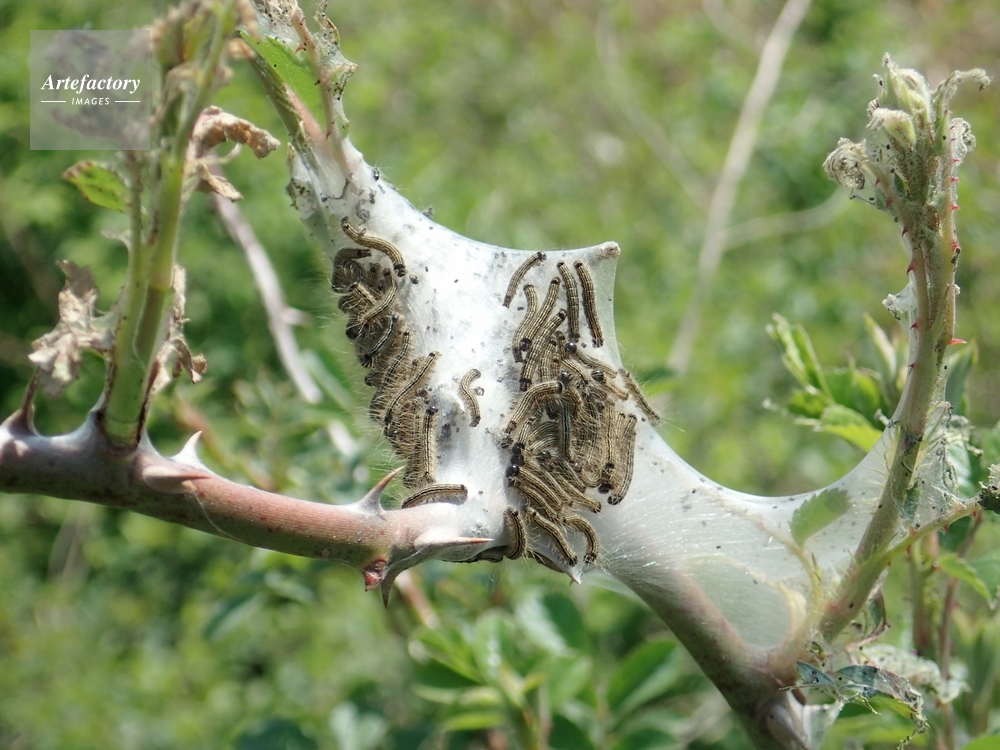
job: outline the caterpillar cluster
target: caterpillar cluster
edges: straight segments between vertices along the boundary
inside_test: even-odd
[[[356,245],[342,249],[334,256],[331,289],[341,295],[337,306],[349,315],[345,333],[354,343],[360,363],[370,370],[364,381],[377,389],[369,405],[369,416],[379,424],[393,448],[405,461],[403,485],[413,493],[403,501],[403,508],[445,497],[466,498],[468,488],[459,484],[440,484],[435,481],[436,458],[435,424],[438,408],[430,402],[425,384],[441,354],[436,352],[414,357],[411,351],[411,333],[404,318],[396,310],[397,283],[406,277],[406,267],[402,256],[396,247],[386,240],[353,228],[345,217],[340,224],[344,232]],[[391,269],[383,264],[381,255],[388,259]]]
[[[596,311],[593,281],[586,266],[579,261],[573,264],[579,287],[564,261],[557,264],[558,276],[551,279],[541,302],[533,284],[524,284],[525,313],[510,342],[513,361],[521,365],[519,391],[498,442],[511,455],[506,480],[524,499],[524,511],[507,514],[516,541],[510,557],[525,554],[546,563],[525,544],[527,527],[534,526],[549,536],[569,566],[576,566],[578,558],[565,536],[568,531],[580,532],[586,540],[585,563],[594,563],[600,551],[599,540],[585,513],[600,513],[603,504],[587,493],[590,489],[606,495],[609,506],[619,504],[628,493],[633,471],[637,416],[617,410],[618,404],[632,398],[651,423],[660,421],[627,371],[614,369],[587,354],[580,340],[580,309],[584,314],[594,347],[601,347],[604,341]],[[503,304],[509,306],[526,275],[544,260],[544,253],[535,253],[513,273]],[[567,307],[556,310],[562,291]]]

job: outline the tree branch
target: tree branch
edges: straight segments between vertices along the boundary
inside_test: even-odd
[[[217,193],[212,194],[213,205],[231,238],[243,250],[257,286],[268,319],[268,323],[280,360],[303,399],[308,403],[314,404],[320,401],[322,394],[302,360],[289,319],[295,313],[301,314],[289,307],[282,292],[278,277],[265,249],[259,240],[237,204]]]
[[[712,282],[726,247],[726,232],[740,182],[745,174],[755,147],[761,118],[774,93],[792,39],[810,5],[810,0],[787,0],[763,48],[753,82],[744,100],[722,169],[708,208],[704,237],[699,254],[698,271],[667,362],[669,368],[680,375],[686,372],[697,337],[704,305],[708,299]]]

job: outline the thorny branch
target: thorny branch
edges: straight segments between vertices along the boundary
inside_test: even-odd
[[[832,639],[867,599],[882,568],[899,549],[900,513],[919,464],[934,441],[929,422],[954,321],[954,199],[928,224],[926,207],[906,202],[923,160],[904,163],[844,142],[828,161],[832,175],[855,190],[875,188],[872,204],[896,214],[909,237],[911,298],[897,297],[894,310],[910,327],[914,365],[892,428],[858,469],[826,490],[783,499],[750,497],[712,483],[675,456],[653,429],[656,418],[618,358],[611,314],[615,243],[578,250],[525,253],[476,243],[436,225],[401,198],[350,144],[340,95],[355,66],[340,57],[337,30],[321,13],[316,35],[309,31],[300,10],[285,2],[259,2],[262,36],[253,34],[253,12],[243,3],[186,5],[171,18],[188,34],[208,17],[203,43],[176,47],[204,51],[208,57],[183,62],[200,86],[174,89],[167,150],[158,155],[157,226],[150,234],[135,206],[146,196],[142,170],[132,162],[132,258],[110,372],[128,375],[124,392],[113,386],[86,423],[68,436],[41,437],[32,425],[33,378],[21,408],[0,426],[0,490],[35,492],[125,508],[252,545],[346,563],[362,571],[368,588],[381,587],[385,598],[396,575],[424,559],[491,560],[528,555],[577,579],[594,562],[633,588],[667,622],[727,699],[757,748],[805,748],[818,742],[817,710],[798,703],[788,691],[811,638]],[[308,229],[333,259],[332,285],[348,318],[347,331],[375,391],[369,410],[404,463],[403,480],[412,493],[399,511],[384,510],[378,500],[389,476],[357,504],[330,507],[244,487],[213,474],[195,455],[195,437],[176,457],[162,457],[149,444],[143,424],[158,373],[174,361],[195,369],[179,331],[183,316],[181,292],[168,331],[159,323],[176,277],[173,259],[183,202],[197,184],[224,194],[232,187],[211,173],[210,145],[239,132],[247,143],[261,134],[204,107],[220,66],[237,18],[260,55],[253,64],[291,137],[289,192]],[[701,266],[710,278],[725,246],[725,230],[763,108],[773,91],[791,35],[808,6],[807,0],[789,0],[767,43],[712,203]],[[886,61],[891,86],[869,128],[906,142],[907,122],[890,111],[911,107],[917,76]],[[936,504],[920,535],[968,510],[950,494]],[[943,176],[947,181],[973,140],[954,120],[945,139],[955,158]],[[935,93],[938,124],[960,76]],[[188,149],[192,132],[206,148]]]

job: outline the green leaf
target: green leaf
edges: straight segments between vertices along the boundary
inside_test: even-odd
[[[483,683],[483,677],[475,662],[467,638],[456,627],[441,625],[434,629],[423,629],[416,636],[411,646],[411,651],[416,659],[432,659],[461,677],[478,684]]]
[[[881,431],[873,427],[868,419],[856,411],[845,406],[835,404],[825,408],[817,424],[817,429],[838,436],[867,453],[877,442],[881,436]]]
[[[588,658],[580,656],[571,657],[556,657],[542,664],[546,676],[550,709],[557,712],[564,703],[578,694],[587,686],[591,668],[591,664]]]
[[[844,515],[850,509],[850,502],[847,492],[841,489],[827,489],[815,495],[807,500],[793,513],[790,525],[791,534],[797,544],[802,545],[807,539]]]
[[[829,388],[826,382],[822,368],[816,356],[809,336],[801,325],[792,326],[787,320],[778,314],[773,315],[774,324],[768,326],[767,331],[782,349],[782,360],[788,370],[804,388],[813,388],[829,395]]]
[[[332,710],[327,722],[340,750],[375,750],[381,742],[388,727],[387,721],[380,715],[373,713],[361,713],[354,703],[343,703]]]
[[[612,746],[611,750],[671,750],[678,747],[678,738],[655,727],[643,727],[627,734],[619,740]]]
[[[803,390],[794,392],[789,401],[788,406],[788,411],[797,416],[818,420],[826,408],[831,405],[830,399],[823,394],[815,391]]]
[[[644,704],[664,694],[676,683],[682,672],[680,660],[675,653],[676,646],[674,642],[658,640],[645,643],[632,651],[610,680],[607,697],[609,709],[617,714],[619,721],[630,713]]]
[[[892,410],[883,400],[875,375],[853,366],[845,368],[837,368],[826,373],[826,379],[834,402],[860,413],[870,425],[876,426],[875,415],[880,412],[884,414]]]
[[[249,43],[309,110],[319,123],[324,121],[324,111],[320,86],[317,85],[317,73],[305,54],[298,53],[288,45],[275,37],[264,37],[256,39],[241,30],[240,35]]]
[[[491,684],[495,684],[500,670],[505,664],[510,665],[514,660],[510,624],[501,612],[491,611],[481,616],[476,624],[472,642],[472,654],[479,671]]]
[[[864,325],[869,338],[874,346],[877,356],[877,370],[881,380],[888,392],[894,386],[897,374],[897,358],[895,348],[883,330],[866,311],[863,315]]]
[[[991,608],[996,604],[996,587],[991,591],[979,577],[975,568],[964,559],[953,553],[944,553],[937,558],[937,567],[946,574],[968,585],[988,602]]]
[[[948,360],[948,372],[945,390],[945,398],[952,406],[957,414],[965,414],[964,401],[966,383],[969,375],[978,358],[978,349],[974,342],[971,343],[957,348],[954,353]]]
[[[1000,593],[1000,548],[985,554],[970,561],[970,564],[976,572],[977,576],[991,594],[991,607],[995,603],[998,593]]]
[[[224,601],[220,609],[206,624],[203,631],[203,637],[209,642],[225,635],[257,613],[263,608],[264,598],[258,593],[249,592],[232,597]]]
[[[1000,734],[992,734],[992,735],[980,737],[965,745],[963,750],[997,750],[1000,746]]]
[[[129,204],[128,196],[129,191],[121,177],[106,164],[86,160],[78,162],[64,171],[62,177],[79,188],[85,198],[96,205],[123,213],[127,211]]]
[[[235,750],[318,750],[318,745],[312,738],[305,734],[302,728],[295,722],[277,717],[264,720],[251,729],[243,733],[236,741]]]
[[[505,717],[502,711],[470,711],[460,713],[454,716],[446,718],[440,722],[440,727],[447,731],[472,731],[492,728],[505,725]]]
[[[586,634],[584,624],[577,608],[573,601],[564,595],[556,593],[550,593],[543,596],[533,595],[526,597],[517,608],[515,616],[519,628],[535,646],[550,654],[561,654],[570,649],[581,651],[586,649]]]
[[[561,715],[557,715],[553,717],[551,733],[549,735],[549,747],[553,750],[592,750],[594,746],[592,741],[585,731],[576,723]]]

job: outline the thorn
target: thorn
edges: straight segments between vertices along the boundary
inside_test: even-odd
[[[957,177],[953,176],[950,178],[950,182],[953,183],[959,183],[960,181],[961,180]]]
[[[907,266],[906,273],[908,274],[914,271],[915,269],[915,260],[911,260],[910,264]]]
[[[969,343],[965,340],[957,338],[952,338],[947,344],[948,346],[955,345],[966,344]]]
[[[197,444],[203,432],[197,431],[190,437],[182,448],[172,459],[175,462],[193,466],[209,471],[208,467],[201,461],[197,454]]]
[[[453,536],[451,532],[445,529],[431,528],[417,536],[413,543],[414,548],[418,554],[429,551],[459,546],[487,544],[495,540],[490,538]]]
[[[34,400],[40,377],[37,369],[32,376],[26,388],[20,405],[2,424],[13,434],[18,434],[38,435],[33,422],[34,415]]]
[[[385,609],[388,609],[389,598],[393,583],[398,574],[393,573],[385,576],[378,585],[380,585],[382,598]]]
[[[906,235],[907,234],[909,230],[908,227],[906,227],[904,226],[901,233],[901,237]]]
[[[960,210],[960,206],[957,204],[952,204],[951,206],[951,210],[954,211],[958,211]]]
[[[404,467],[398,467],[389,473],[375,484],[371,490],[361,499],[354,503],[343,506],[345,508],[369,515],[373,514],[383,518],[383,509],[380,502],[381,496],[386,487],[391,481]]]
[[[915,321],[911,326],[910,329],[913,330],[919,330],[920,326],[919,325],[919,321]]]
[[[140,478],[150,489],[169,494],[184,494],[193,490],[184,484],[190,480],[207,479],[216,475],[206,468],[180,463],[175,463],[173,459],[167,459],[160,459],[161,463],[156,463],[143,467],[140,472]]]

